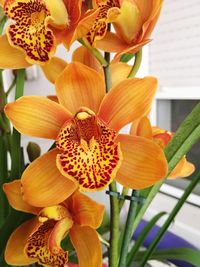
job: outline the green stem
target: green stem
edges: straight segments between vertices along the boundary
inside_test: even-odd
[[[142,49],[138,51],[135,55],[135,59],[134,64],[128,76],[128,78],[130,78],[135,77],[135,76],[139,69],[141,64],[142,58]]]
[[[110,215],[110,241],[109,260],[109,267],[117,267],[118,263],[118,243],[119,225],[119,201],[116,197],[112,196],[110,196],[110,210],[111,208]],[[113,192],[117,192],[117,189],[116,182],[114,181],[110,184],[109,189],[109,190]]]
[[[125,187],[124,186],[121,194],[122,196],[126,196],[128,193],[129,189]],[[126,199],[120,199],[119,202],[119,210],[120,212],[124,204],[125,200]]]
[[[120,257],[119,266],[121,267],[125,267],[127,258],[128,251],[129,245],[132,235],[132,227],[133,223],[136,213],[137,207],[137,203],[135,200],[131,200],[130,203],[129,210],[126,223],[125,230],[122,243]],[[139,196],[139,192],[134,190],[132,190],[132,196]]]
[[[188,197],[193,190],[199,182],[200,180],[200,172],[198,172],[191,182],[189,186],[186,189],[184,193],[177,203],[175,207],[172,211],[168,218],[160,229],[158,233],[148,249],[145,254],[143,258],[138,267],[143,267],[148,260],[152,253],[153,253],[159,242],[162,238],[168,228],[178,213]]]
[[[19,132],[15,129],[13,129],[12,142],[12,146],[11,157],[12,161],[11,168],[11,172],[10,176],[11,180],[14,179],[19,178],[21,175],[21,136]],[[25,73],[25,69],[19,69],[21,70],[17,70],[16,89],[15,97],[16,101],[19,97],[23,96],[24,87]]]
[[[107,66],[108,64],[108,62],[106,60],[102,55],[98,49],[92,47],[91,45],[87,44],[87,42],[82,39],[79,39],[79,42],[89,50],[100,63],[103,67]]]

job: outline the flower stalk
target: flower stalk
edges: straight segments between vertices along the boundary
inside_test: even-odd
[[[142,49],[138,51],[135,55],[135,60],[131,70],[128,76],[128,78],[131,78],[135,77],[135,76],[137,73],[140,67],[142,60]]]
[[[132,227],[134,219],[136,215],[137,207],[138,204],[137,201],[133,200],[131,200],[127,217],[123,239],[121,248],[119,266],[121,267],[125,267],[126,265],[126,263],[128,251],[129,246],[132,235]],[[132,197],[137,197],[139,196],[139,192],[134,190],[132,190]]]
[[[21,135],[17,130],[13,128],[12,141],[12,146],[11,155],[12,161],[10,177],[11,180],[17,178],[21,176]],[[19,97],[23,96],[24,87],[25,75],[25,69],[19,69],[21,70],[17,70],[16,87],[15,97],[16,101]]]

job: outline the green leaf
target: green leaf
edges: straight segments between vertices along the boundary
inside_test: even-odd
[[[155,252],[151,255],[150,259],[158,260],[162,261],[167,260],[181,260],[192,264],[195,266],[200,266],[200,251],[194,249],[188,248],[179,248],[175,249],[165,249],[159,250]],[[140,252],[138,255],[136,260],[139,260],[143,258],[145,252]]]
[[[135,55],[136,54],[125,54],[121,56],[120,62],[126,63],[130,61]]]
[[[151,230],[157,222],[161,217],[167,214],[166,212],[160,212],[151,219],[146,225],[141,232],[138,238],[134,244],[134,245],[128,255],[126,267],[130,267],[133,261],[133,260],[139,249],[142,245],[144,241],[148,235]]]

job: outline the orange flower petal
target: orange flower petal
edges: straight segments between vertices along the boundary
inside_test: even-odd
[[[142,17],[142,21],[145,22],[149,17],[151,13],[153,6],[153,4],[154,0],[135,0],[135,2],[137,6],[139,9],[140,13]]]
[[[38,214],[38,213],[40,210],[40,208],[37,208],[30,205],[23,200],[21,189],[21,182],[20,180],[16,180],[14,181],[9,183],[5,183],[3,186],[3,190],[5,193],[8,199],[9,203],[14,209],[25,212],[29,213]]]
[[[141,29],[142,25],[142,18],[137,6],[134,1],[121,1],[120,9],[120,13],[118,17],[114,20],[113,24],[118,37],[122,38],[127,44],[129,44],[134,41],[137,37]]]
[[[153,138],[152,133],[152,128],[150,123],[150,119],[149,121],[148,117],[143,117],[143,118],[137,121],[133,122],[130,132],[131,135],[135,135],[143,137],[150,139],[152,139]]]
[[[167,162],[163,150],[157,145],[154,142],[142,137],[131,136],[127,135],[122,135],[120,134],[117,139],[120,143],[123,155],[123,159],[122,164],[116,176],[116,180],[124,186],[128,188],[137,189],[142,189],[150,186],[154,184],[163,178],[164,178],[167,173]]]
[[[6,0],[4,6],[5,14],[16,22],[7,27],[7,33],[8,39],[11,45],[21,50],[26,52],[26,59],[29,63],[34,64],[43,64],[49,60],[49,59],[55,51],[56,46],[55,42],[55,38],[51,29],[47,27],[46,22],[50,17],[50,14],[44,2],[33,0],[35,1],[28,1],[24,0],[18,1],[12,1]]]
[[[81,226],[89,226],[94,229],[98,228],[101,224],[103,218],[104,210],[104,206],[98,203],[87,196],[77,191],[69,198],[69,206],[70,211],[73,215],[73,218],[75,222]]]
[[[74,225],[70,230],[70,238],[78,256],[78,259],[79,267],[90,267],[88,266],[102,267],[102,256],[101,245],[97,234],[95,230],[91,228],[86,226],[82,226]]]
[[[76,61],[81,63],[91,68],[92,68],[97,71],[102,73],[103,75],[103,70],[101,65],[98,61],[90,52],[86,47],[82,46],[78,48],[73,52],[72,59],[72,61]]]
[[[122,50],[117,53],[112,61],[112,63],[117,62],[119,61],[122,55],[127,54],[134,54],[138,52],[144,45],[148,44],[151,40],[150,39],[146,39],[142,41],[137,43],[137,44],[134,43],[126,46],[126,48]]]
[[[147,77],[142,79],[135,78],[127,79],[121,82],[114,86],[104,98],[99,109],[98,116],[113,129],[117,131],[127,124],[141,117],[146,115],[149,111],[151,106],[151,103],[155,94],[157,86],[157,82],[156,78],[151,77]]]
[[[45,5],[46,3],[47,8],[50,12],[50,14],[51,16],[47,19],[48,23],[55,27],[61,28],[69,26],[69,16],[67,10],[63,1],[64,0],[56,0],[58,1],[52,0],[45,0]]]
[[[132,66],[129,65],[125,63],[119,62],[118,63],[114,63],[110,65],[111,73],[112,82],[112,86],[114,86],[118,83],[126,79],[128,76],[131,70]]]
[[[74,63],[69,64],[62,73],[56,81],[56,89],[59,102],[74,114],[78,111],[80,107],[84,106],[89,108],[96,113],[102,100],[105,94],[105,86],[103,78],[99,73],[92,69],[82,64],[77,62],[72,62]]]
[[[1,53],[0,60],[0,68],[3,69],[17,69],[29,67],[30,65],[26,60],[25,58],[26,56],[24,52],[11,46],[9,43],[6,35],[2,35],[1,37],[0,35],[0,49]],[[14,61],[13,59],[14,57]]]
[[[55,83],[56,80],[59,75],[60,75],[67,65],[67,62],[66,62],[60,58],[56,57],[52,57],[50,61],[43,66],[41,67],[46,77],[50,82]]]
[[[82,0],[72,0],[74,1],[68,0],[63,0],[63,1],[65,4],[68,11],[68,13],[70,16],[70,22],[74,24],[78,22],[80,18],[81,14]]]
[[[20,98],[16,101],[12,103],[7,104],[5,108],[5,112],[6,114],[12,122],[15,128],[20,132],[27,135],[51,139],[56,139],[60,129],[65,122],[71,118],[71,114],[64,108],[60,105],[44,97],[32,96],[25,96]]]
[[[151,11],[151,12],[148,18],[143,25],[142,30],[142,32],[140,36],[138,41],[144,40],[149,38],[157,22],[160,15],[161,9],[163,4],[163,0],[153,0]]]
[[[24,199],[31,205],[38,207],[42,207],[55,205],[62,202],[68,197],[76,190],[76,186],[73,182],[61,175],[56,166],[56,156],[59,151],[57,149],[53,149],[42,156],[38,158],[27,167],[22,176],[21,183],[22,181]]]
[[[104,51],[111,52],[120,52],[126,49],[127,48],[127,44],[114,33],[110,32],[107,32],[103,39],[99,40],[96,42],[96,46],[100,49]]]
[[[191,163],[186,160],[186,157],[183,157],[176,166],[170,174],[168,178],[170,179],[181,178],[187,177],[191,175],[195,170],[195,166]]]
[[[24,251],[25,246],[27,241],[27,239],[35,227],[36,227],[37,223],[36,219],[32,219],[28,221],[19,226],[11,235],[7,243],[7,245],[5,251],[5,259],[7,263],[7,264],[17,266],[33,264],[37,260],[28,258]]]

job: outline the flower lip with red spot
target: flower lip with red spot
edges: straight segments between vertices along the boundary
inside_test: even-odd
[[[55,38],[52,32],[46,25],[46,20],[50,15],[49,11],[46,6],[44,1],[37,1],[39,0],[29,1],[22,0],[14,1],[16,0],[9,1],[5,1],[4,6],[5,14],[16,22],[12,24],[7,28],[7,34],[9,41],[11,45],[22,50],[26,52],[26,58],[29,63],[33,64],[38,62],[43,63],[49,60],[49,56],[54,53],[55,49]]]
[[[108,185],[112,180],[120,166],[122,159],[122,154],[120,148],[119,142],[115,142],[116,136],[117,136],[115,131],[109,128],[101,121],[97,117],[94,112],[87,108],[82,107],[75,115],[73,119],[65,124],[62,128],[57,139],[57,148],[62,151],[57,157],[57,166],[62,174],[70,179],[77,180],[82,190],[89,191],[92,189],[100,190]]]

